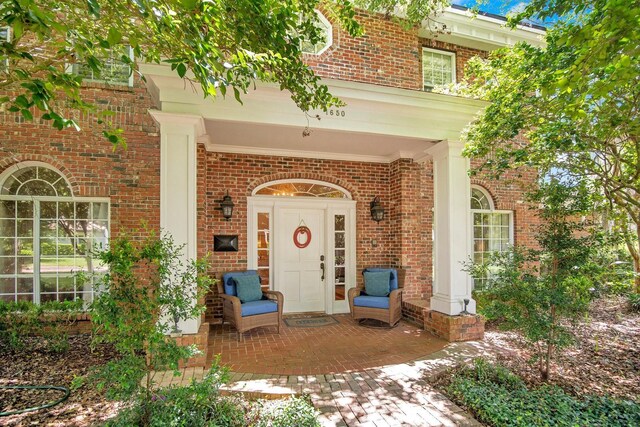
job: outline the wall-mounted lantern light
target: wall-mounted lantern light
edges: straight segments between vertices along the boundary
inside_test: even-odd
[[[231,218],[233,213],[234,204],[231,197],[229,196],[228,189],[225,195],[220,203],[220,208],[217,208],[222,211],[222,214],[225,220],[230,221]]]
[[[370,203],[370,210],[371,216],[374,221],[379,222],[384,219],[384,209],[380,203],[379,197],[375,196],[373,200]]]

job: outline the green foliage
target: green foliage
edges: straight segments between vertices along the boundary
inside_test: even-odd
[[[114,346],[120,357],[99,368],[94,375],[99,388],[108,387],[108,396],[122,398],[135,395],[143,402],[151,402],[152,371],[178,368],[179,362],[192,356],[197,352],[197,348],[179,346],[176,341],[166,336],[176,321],[200,316],[204,307],[193,302],[202,300],[212,281],[206,275],[206,264],[203,260],[182,262],[182,247],[176,246],[171,237],[165,234],[159,237],[152,233],[149,237],[141,241],[133,241],[127,236],[121,236],[110,243],[110,248],[97,254],[98,259],[109,267],[109,272],[104,276],[91,309],[95,343],[107,342]],[[140,382],[146,378],[144,388]]]
[[[148,406],[148,419],[145,413],[145,402],[139,400],[119,413],[116,418],[106,423],[107,426],[115,427],[136,425],[197,427],[204,426],[221,426],[238,427],[242,426],[263,427],[271,426],[286,427],[314,427],[319,426],[317,419],[318,414],[308,400],[301,398],[292,398],[283,400],[247,402],[238,396],[224,396],[220,394],[220,387],[229,380],[229,369],[220,366],[218,358],[202,381],[193,380],[188,386],[155,390]]]
[[[477,58],[471,61],[464,75],[469,76],[462,92],[469,96],[487,99],[490,103],[468,130],[466,153],[475,158],[485,158],[483,169],[499,177],[505,170],[528,166],[537,167],[543,175],[552,171],[589,182],[594,192],[602,197],[610,219],[614,220],[616,230],[623,236],[634,261],[636,273],[640,273],[640,155],[638,148],[640,136],[640,3],[615,0],[558,0],[554,1],[534,0],[527,5],[524,12],[513,17],[513,23],[532,16],[555,17],[559,22],[546,32],[545,46],[537,47],[521,43],[513,47],[492,52],[487,60]],[[640,274],[636,279],[636,292],[640,292]],[[517,139],[522,135],[528,138],[526,144]]]
[[[83,311],[83,304],[82,300],[70,301],[49,301],[38,305],[28,301],[8,302],[0,300],[0,340],[14,350],[24,349],[28,337],[36,336],[46,349],[55,353],[62,353],[68,350],[68,329],[77,319],[77,315]]]
[[[479,310],[490,320],[498,320],[503,328],[519,331],[534,349],[534,360],[538,360],[541,377],[548,380],[551,360],[555,351],[572,343],[571,329],[562,319],[577,319],[587,311],[590,300],[590,291],[594,286],[594,279],[598,277],[599,267],[591,261],[598,244],[597,235],[588,232],[580,215],[589,211],[591,198],[585,185],[571,185],[552,180],[540,184],[539,190],[532,195],[533,201],[542,206],[538,212],[541,220],[536,236],[540,249],[514,247],[508,251],[494,254],[487,265],[476,265],[469,267],[473,276],[490,271],[487,289],[476,293],[481,295],[482,304]]]
[[[34,111],[39,111],[39,117],[52,123],[56,129],[78,126],[68,108],[98,113],[99,123],[103,123],[111,113],[85,101],[81,91],[84,76],[94,75],[98,78],[108,78],[112,68],[109,61],[117,60],[134,70],[136,62],[168,63],[177,76],[200,88],[204,96],[214,98],[230,91],[238,101],[258,81],[273,82],[291,93],[291,98],[303,110],[326,109],[339,103],[302,60],[301,43],[303,39],[317,42],[322,35],[313,24],[320,0],[267,0],[257,3],[252,0],[140,0],[133,2],[118,0],[36,0],[32,1],[5,1],[0,4],[0,27],[9,26],[12,30],[12,41],[0,43],[0,62],[8,61],[8,67],[0,67],[0,88],[10,95],[0,99],[0,103],[7,103],[9,111],[20,112],[26,121],[34,120]],[[352,3],[344,0],[322,2],[334,19],[353,36],[361,33]],[[108,127],[102,132],[112,144],[124,144],[122,131]],[[68,65],[74,65],[83,71],[78,74],[67,73]],[[113,51],[124,52],[114,58]],[[132,50],[132,57],[127,53],[129,45]]]
[[[457,372],[446,390],[450,397],[472,411],[478,420],[492,426],[589,426],[593,425],[620,426],[638,425],[640,421],[640,404],[631,401],[617,400],[607,397],[589,396],[579,399],[567,394],[560,388],[547,385],[532,389],[528,388],[522,380],[503,367],[489,364],[483,360],[476,360],[473,366]]]
[[[640,312],[640,294],[634,293],[632,293],[628,295],[629,304],[632,310],[636,312]]]
[[[317,420],[318,412],[306,398],[293,397],[285,400],[268,400],[260,401],[255,403],[249,416],[253,420],[249,425],[257,427],[270,427],[274,426],[283,427],[319,427],[321,423]]]

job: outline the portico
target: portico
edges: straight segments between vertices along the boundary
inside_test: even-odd
[[[143,70],[158,108],[150,112],[161,128],[161,225],[187,247],[186,257],[211,253],[212,274],[249,268],[260,270],[263,285],[285,293],[285,312],[316,311],[341,314],[349,309],[341,295],[361,282],[360,271],[367,266],[393,266],[403,271],[406,301],[421,300],[426,312],[434,310],[448,316],[457,316],[463,309],[463,299],[471,300],[467,311],[475,313],[470,281],[461,264],[471,255],[468,161],[461,155],[460,133],[483,103],[444,95],[341,81],[326,81],[332,93],[345,102],[345,106],[307,115],[299,111],[286,94],[267,84],[246,95],[241,106],[234,100],[218,99],[212,104],[162,66],[144,64]],[[259,190],[276,182],[302,187],[307,184],[337,189],[341,197],[281,193],[261,194]],[[312,241],[306,250],[297,249],[290,243],[293,230],[302,222],[311,229]],[[238,252],[212,252],[214,235],[238,235]],[[224,221],[216,209],[227,190],[236,205],[232,221]],[[372,221],[368,205],[377,196],[386,212],[384,221]],[[184,333],[197,333],[200,318],[181,324]],[[217,307],[214,294],[208,301],[208,320],[215,319]]]

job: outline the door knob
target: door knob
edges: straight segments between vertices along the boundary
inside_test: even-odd
[[[320,264],[321,271],[322,269],[321,281],[324,281],[325,277],[325,264],[326,263],[322,262]]]

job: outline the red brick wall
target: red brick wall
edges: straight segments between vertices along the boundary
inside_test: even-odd
[[[485,56],[487,52],[430,39],[418,38],[416,30],[406,30],[396,23],[379,15],[375,15],[359,12],[357,16],[365,31],[363,36],[354,38],[345,33],[338,25],[333,25],[333,45],[320,55],[305,55],[305,60],[319,76],[329,78],[416,90],[422,90],[422,58],[421,47],[427,47],[456,53],[456,73],[458,81],[463,77],[465,65],[470,58],[477,55]]]
[[[153,106],[151,100],[142,84],[138,82],[135,87],[109,87],[105,85],[95,84],[83,90],[84,99],[97,104],[100,109],[108,109],[116,113],[108,118],[114,125],[123,129],[129,147],[114,149],[101,133],[104,127],[98,124],[95,116],[91,115],[77,119],[82,130],[68,129],[61,131],[53,129],[49,121],[24,122],[18,113],[0,112],[0,172],[21,161],[34,160],[45,162],[59,169],[71,183],[75,197],[109,197],[111,202],[111,234],[116,237],[121,230],[130,230],[140,227],[142,220],[146,221],[151,229],[159,229],[159,175],[160,171],[159,154],[159,130],[147,110]],[[35,109],[32,114],[37,117]]]
[[[211,252],[211,271],[218,279],[223,272],[247,269],[247,198],[258,185],[277,179],[298,178],[322,180],[339,185],[350,191],[357,204],[357,272],[367,266],[378,265],[385,266],[393,264],[393,238],[389,221],[374,222],[370,216],[369,203],[377,194],[387,213],[390,207],[389,186],[389,166],[384,164],[247,155],[200,152],[200,158],[206,157],[206,197],[204,221],[200,215],[199,231],[205,230],[198,238],[206,244],[206,251]],[[213,252],[213,238],[215,234],[239,234],[239,252]],[[221,199],[227,190],[235,203],[234,214],[231,221],[225,221],[217,208]],[[221,304],[214,292],[207,298],[207,320],[211,321],[221,313]],[[374,247],[371,242],[374,238],[378,244]]]

